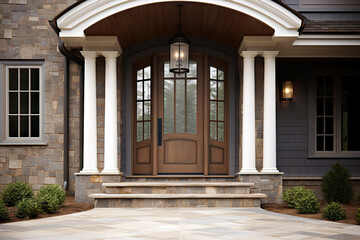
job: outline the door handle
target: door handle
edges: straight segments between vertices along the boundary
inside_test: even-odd
[[[162,120],[160,117],[158,120],[158,146],[162,146]]]

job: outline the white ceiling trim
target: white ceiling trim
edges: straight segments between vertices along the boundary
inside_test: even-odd
[[[57,20],[57,25],[61,31],[60,33],[60,37],[65,38],[81,38],[85,37],[84,30],[99,21],[119,12],[127,10],[136,7],[149,4],[165,2],[189,2],[182,0],[87,0],[67,12],[58,19]],[[271,0],[191,0],[191,2],[195,2],[216,5],[228,8],[248,15],[257,19],[274,29],[274,37],[298,37],[298,30],[301,26],[302,20],[297,16],[279,4]]]

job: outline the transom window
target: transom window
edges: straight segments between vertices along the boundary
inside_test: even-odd
[[[352,76],[328,76],[318,76],[316,80],[316,117],[315,130],[316,152],[321,153],[330,153],[338,155],[345,154],[357,151],[360,151],[360,130],[358,109],[360,105],[360,99],[357,92],[360,87],[360,77]]]
[[[1,117],[1,121],[3,128],[1,142],[16,143],[40,143],[42,136],[42,69],[42,65],[6,65],[2,67],[2,79],[6,81],[2,90],[4,94],[4,98],[1,99],[6,102],[2,106],[5,108]]]

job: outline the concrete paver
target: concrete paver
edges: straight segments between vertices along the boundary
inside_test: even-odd
[[[34,239],[39,240],[91,239],[128,240],[151,239],[187,239],[191,240],[212,239],[259,239],[263,240],[270,239],[350,239],[360,239],[360,226],[311,219],[279,214],[260,209],[248,208],[185,208],[173,209],[135,208],[128,209],[120,208],[98,208],[89,211],[73,214],[42,219],[29,220],[29,221],[0,224],[0,240]]]

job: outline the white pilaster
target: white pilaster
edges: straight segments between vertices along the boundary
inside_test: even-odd
[[[81,53],[85,59],[84,89],[84,153],[83,157],[84,161],[83,168],[81,173],[98,173],[97,162],[97,129],[96,92],[96,61],[97,53],[94,51],[81,51]]]
[[[243,105],[242,134],[242,167],[240,173],[257,173],[256,166],[256,156],[255,133],[255,67],[255,59],[254,59],[258,52],[256,51],[244,51],[240,54],[243,58]]]
[[[261,172],[272,173],[279,172],[276,167],[276,79],[275,58],[279,51],[263,51],[264,63],[264,107],[263,140],[263,168]]]
[[[103,51],[102,54],[105,58],[106,63],[105,70],[105,113],[104,148],[104,168],[101,173],[107,173],[116,174],[120,173],[118,167],[118,140],[117,133],[118,135],[117,122],[117,70],[116,59],[118,56],[118,51]]]

